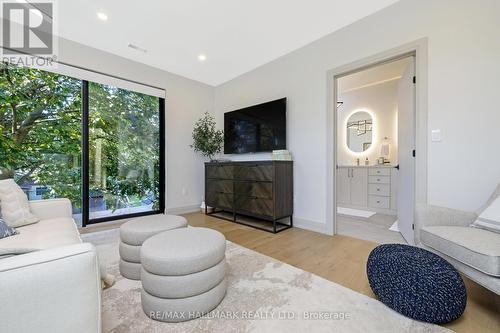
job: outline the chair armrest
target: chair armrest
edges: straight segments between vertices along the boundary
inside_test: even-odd
[[[2,303],[2,310],[0,314],[1,331],[7,333],[26,333],[30,332],[49,333],[76,333],[101,332],[101,287],[96,249],[90,243],[85,243],[29,253],[0,260],[0,299]]]
[[[420,228],[428,226],[468,226],[477,219],[477,215],[472,212],[467,212],[454,209],[436,206],[417,204],[416,209],[416,226]]]
[[[41,219],[58,218],[65,217],[72,218],[72,206],[70,200],[65,198],[58,199],[40,200],[29,201],[31,212],[39,218]]]

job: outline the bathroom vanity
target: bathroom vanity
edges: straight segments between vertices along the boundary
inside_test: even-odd
[[[397,215],[397,176],[398,170],[392,165],[385,165],[363,166],[338,166],[337,171],[337,203],[344,207],[357,209],[374,211],[378,213],[393,215]]]

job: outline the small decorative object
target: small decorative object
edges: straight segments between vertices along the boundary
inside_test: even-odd
[[[193,139],[193,144],[189,146],[196,152],[200,152],[204,156],[208,158],[212,161],[215,154],[220,153],[224,139],[222,130],[217,130],[215,118],[207,112],[205,112],[202,118],[199,119],[195,124],[192,135]]]
[[[205,209],[206,207],[206,212],[209,213],[209,214],[214,212],[214,208],[213,207],[207,206],[206,205],[205,201],[202,201],[200,208],[202,214],[205,214]]]
[[[273,150],[272,155],[272,160],[286,160],[291,161],[292,159],[291,153],[287,150]]]
[[[385,136],[381,145],[380,152],[380,158],[382,161],[382,163],[380,164],[390,163],[389,159],[390,153],[390,145],[389,138]]]

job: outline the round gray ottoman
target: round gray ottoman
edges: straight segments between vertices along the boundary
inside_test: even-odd
[[[140,254],[142,267],[141,276],[142,286],[141,301],[144,312],[152,319],[168,322],[178,322],[194,319],[214,309],[224,298],[226,290],[226,281],[225,277],[226,269],[225,253],[226,243],[224,236],[219,232],[211,229],[203,228],[183,228],[161,233],[151,237],[143,243]]]
[[[153,236],[159,233],[179,228],[185,228],[187,225],[187,221],[184,217],[173,215],[151,215],[132,219],[121,225],[120,230],[120,242],[119,246],[120,260],[119,266],[121,275],[128,279],[139,280],[141,272],[140,255],[141,247],[144,241]]]

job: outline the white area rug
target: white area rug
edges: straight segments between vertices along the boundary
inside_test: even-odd
[[[452,332],[444,328],[408,319],[375,300],[332,282],[227,241],[226,257],[228,264],[228,289],[225,298],[219,306],[205,317],[186,322],[173,324],[158,322],[150,319],[142,310],[140,302],[140,282],[126,279],[119,275],[118,266],[118,231],[114,230],[84,235],[84,239],[97,245],[100,260],[106,262],[111,273],[116,275],[117,280],[115,286],[103,291],[103,332],[123,333],[134,332],[298,332],[399,332],[417,333]]]
[[[337,212],[338,214],[354,216],[357,217],[368,218],[376,214],[376,212],[361,210],[354,209],[342,207],[337,206]]]
[[[393,225],[389,228],[389,230],[397,232],[399,232],[398,224],[398,220],[396,220]]]

